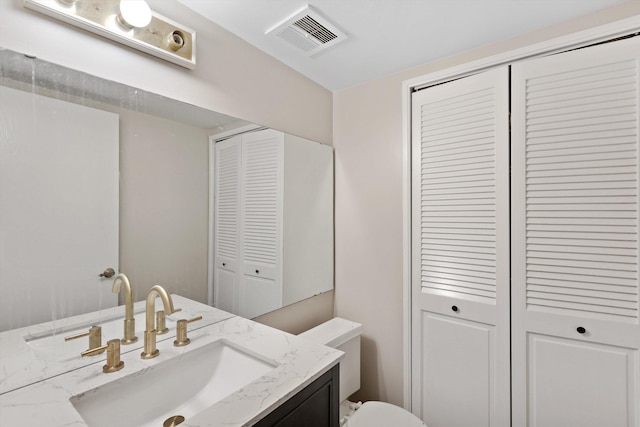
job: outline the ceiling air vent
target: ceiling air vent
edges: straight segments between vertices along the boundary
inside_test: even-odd
[[[337,29],[336,27],[310,7],[306,6],[305,8],[286,19],[282,22],[267,31],[265,35],[273,35],[278,37],[299,49],[309,56],[311,56],[338,43],[346,38],[346,34]]]

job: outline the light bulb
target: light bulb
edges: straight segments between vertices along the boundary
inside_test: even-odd
[[[117,17],[119,22],[127,28],[142,28],[148,25],[152,20],[151,9],[145,0],[120,0],[120,12]]]

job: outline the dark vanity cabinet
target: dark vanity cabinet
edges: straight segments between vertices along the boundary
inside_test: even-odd
[[[264,418],[254,425],[258,427],[339,427],[339,365],[337,365],[291,398]]]

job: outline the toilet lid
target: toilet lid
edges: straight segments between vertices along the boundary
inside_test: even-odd
[[[370,401],[364,403],[347,421],[343,427],[425,427],[426,425],[414,415],[400,407],[387,403],[374,401]]]

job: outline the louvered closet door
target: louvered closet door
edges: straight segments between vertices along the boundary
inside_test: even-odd
[[[550,427],[639,427],[640,343],[638,284],[638,121],[640,39],[634,38],[529,61],[513,66],[512,204],[513,262],[513,426]]]
[[[215,227],[214,231],[215,235],[214,305],[218,308],[227,311],[236,313],[238,308],[238,275],[240,268],[239,257],[240,201],[241,137],[237,136],[215,144],[215,189],[214,193],[215,211],[214,219]]]
[[[430,427],[465,427],[510,426],[509,380],[509,192],[508,69],[502,68],[415,92],[412,101],[413,238],[412,321],[412,409]]]
[[[282,307],[282,234],[283,154],[284,134],[270,129],[243,135],[243,161],[242,176],[243,186],[242,209],[242,237],[243,277],[240,288],[240,296],[239,315],[250,318]]]

